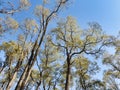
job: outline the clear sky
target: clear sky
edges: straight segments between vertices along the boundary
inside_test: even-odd
[[[111,34],[115,34],[119,31],[117,30],[120,30],[120,0],[74,0],[74,3],[72,4],[71,5],[68,9],[69,10],[64,11],[66,12],[66,15],[71,15],[75,17],[76,17],[76,18],[79,23],[81,27],[86,27],[87,23],[93,21],[95,21],[99,23],[106,32]]]
[[[73,2],[68,6],[68,8],[61,12],[60,11],[61,15],[60,15],[62,18],[67,16],[70,15],[76,18],[79,24],[82,28],[86,28],[87,27],[87,23],[90,22],[94,21],[99,23],[106,32],[110,34],[117,34],[120,29],[120,0],[69,0]],[[27,17],[31,17],[33,12],[33,7],[34,9],[35,5],[39,5],[41,4],[41,0],[30,0],[32,5],[30,10],[27,12],[22,13],[20,16],[16,15],[15,17],[17,18],[21,16],[21,19]],[[48,0],[51,1],[53,0]],[[16,0],[12,0],[14,1]]]
[[[74,16],[77,20],[81,27],[86,28],[87,23],[90,22],[94,21],[99,23],[106,32],[112,34],[116,34],[120,28],[120,0],[69,0],[73,2],[68,6],[68,8],[66,10],[62,11],[61,17],[64,17],[69,15]],[[41,0],[30,0],[31,4],[32,4],[31,9],[27,12],[24,11],[22,14],[18,13],[13,16],[20,19],[30,16],[29,17],[34,16],[32,15],[33,11],[33,7],[34,9],[35,5],[37,5],[41,4]],[[15,2],[17,1],[15,0],[10,0]],[[48,0],[51,1],[53,0]],[[21,15],[17,15],[19,14],[20,14]]]
[[[67,9],[62,12],[61,17],[63,16],[67,16],[69,15],[74,16],[77,20],[81,27],[86,27],[87,23],[90,22],[95,21],[99,23],[106,32],[112,34],[116,34],[120,28],[120,0],[70,0],[70,1],[74,2],[70,4]],[[34,9],[35,5],[37,5],[41,4],[41,0],[30,0],[30,1],[32,5],[31,10],[30,8],[29,12],[24,12],[21,14],[19,13],[14,15],[14,17],[21,19],[29,16],[31,17],[33,12],[33,7]],[[8,0],[0,0],[0,2],[6,2],[10,0]],[[11,0],[13,3],[19,1],[17,0]],[[0,9],[2,7],[1,3],[0,5]],[[51,1],[53,0],[48,0]],[[4,3],[3,4],[4,6]],[[21,15],[18,15],[19,14]]]

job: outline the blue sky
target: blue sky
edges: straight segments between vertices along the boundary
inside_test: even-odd
[[[102,27],[105,32],[106,30],[106,33],[113,34],[117,34],[120,29],[120,0],[71,0],[69,1],[73,3],[71,3],[67,6],[69,7],[63,10],[65,11],[61,11],[59,16],[62,17],[62,18],[67,16],[70,15],[76,18],[78,22],[78,23],[82,28],[86,28],[87,27],[87,23],[90,22],[94,21],[99,23]],[[20,14],[20,13],[14,15],[15,18],[20,19],[22,20],[23,18],[28,17],[32,17],[34,18],[33,12],[34,8],[36,5],[40,5],[41,4],[41,0],[30,0],[31,4],[32,4],[30,10],[26,12],[27,11],[22,11],[24,12]],[[14,1],[16,0],[11,0]],[[17,18],[20,17],[22,18]],[[48,0],[50,1],[52,0]],[[52,4],[51,6],[53,6]]]
[[[120,0],[74,0],[74,2],[75,3],[71,4],[70,8],[67,8],[69,9],[65,11],[66,16],[67,15],[71,15],[75,17],[76,17],[76,18],[79,23],[81,27],[86,27],[87,23],[93,21],[95,21],[99,23],[106,32],[111,34],[115,34],[119,31],[117,30],[120,30]]]
[[[76,18],[78,22],[81,27],[86,28],[88,22],[90,22],[95,21],[99,23],[106,32],[112,34],[116,34],[120,28],[120,0],[71,0],[69,1],[73,3],[70,3],[70,4],[67,9],[64,9],[66,10],[59,12],[62,14],[59,16],[63,17],[67,17],[66,16],[70,15]],[[36,5],[40,5],[41,4],[41,0],[30,0],[30,1],[32,5],[29,11],[24,11],[24,12],[20,14],[20,13],[15,14],[14,17],[18,19],[19,19],[23,20],[22,19],[29,16],[29,17],[33,17],[33,9]],[[14,3],[19,0],[10,0]],[[4,2],[9,0],[0,0],[0,1]],[[51,1],[53,0],[48,0]],[[1,4],[0,6],[1,8]]]

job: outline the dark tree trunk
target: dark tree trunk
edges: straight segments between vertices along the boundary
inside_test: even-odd
[[[67,68],[66,77],[65,90],[69,90],[70,80],[70,69],[71,71],[70,64],[70,59],[71,58],[67,57]]]
[[[41,86],[41,81],[38,83],[37,84],[36,90],[39,90],[40,84]]]

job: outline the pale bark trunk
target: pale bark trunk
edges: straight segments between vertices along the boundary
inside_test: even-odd
[[[8,84],[6,88],[6,90],[10,90],[10,89],[12,86],[16,78],[17,74],[17,72],[15,72],[13,76],[12,77],[12,78]]]
[[[28,67],[30,66],[26,66],[25,70],[22,75],[22,76],[19,81],[15,89],[16,90],[23,90],[25,85],[26,85],[27,82],[30,76],[31,71],[32,67],[33,66]]]
[[[12,76],[12,77],[9,82],[6,88],[6,90],[10,90],[10,89],[12,86],[16,78],[17,74],[18,71],[22,63],[21,59],[19,59],[19,60],[16,66],[15,65],[15,70]]]
[[[35,42],[34,46],[31,52],[31,55],[30,58],[28,59],[28,62],[26,66],[25,69],[21,76],[17,84],[17,86],[15,87],[15,90],[23,90],[25,85],[25,86],[30,76],[31,70],[33,65],[34,65],[36,59],[36,57],[38,55],[34,56],[34,51],[35,51],[35,48],[37,43],[37,41]],[[37,50],[36,52],[39,51]],[[36,54],[37,54],[37,53]]]
[[[36,60],[37,54],[38,56],[39,49],[43,40],[46,30],[46,28],[43,33],[39,43],[37,47],[37,50],[35,50],[37,43],[38,39],[37,39],[31,52],[31,55],[29,59],[28,60],[27,67],[26,65],[25,70],[20,78],[20,80],[19,80],[17,85],[15,89],[16,90],[23,90],[25,85],[27,82],[30,76],[31,71],[32,67],[34,64]],[[39,37],[39,36],[38,35],[38,37]]]

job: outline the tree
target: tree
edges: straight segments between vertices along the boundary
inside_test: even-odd
[[[53,45],[61,49],[63,54],[64,52],[65,54],[66,61],[65,59],[65,61],[67,65],[66,76],[65,90],[69,90],[70,86],[70,77],[72,64],[73,64],[75,60],[73,59],[78,55],[84,55],[82,56],[90,54],[91,55],[97,56],[101,54],[102,54],[102,49],[103,47],[108,45],[110,40],[109,40],[108,36],[102,33],[102,30],[99,24],[95,23],[90,23],[89,25],[90,27],[86,30],[81,30],[77,24],[75,19],[73,17],[69,16],[68,16],[66,21],[63,21],[59,22],[57,28],[53,29],[52,34],[51,38],[52,37],[53,38],[51,42]]]
[[[115,53],[113,54],[109,54],[111,53],[106,52],[103,58],[103,64],[107,65],[108,66],[110,67],[105,71],[104,75],[104,79],[106,83],[107,87],[110,87],[108,88],[116,90],[120,89],[119,84],[119,82],[117,82],[120,78],[120,67],[119,56],[120,52],[119,47],[119,37],[114,37],[113,41],[111,46],[114,48]]]
[[[41,47],[41,45],[44,39],[44,37],[47,31],[47,28],[50,22],[57,14],[61,8],[62,7],[69,1],[67,0],[61,0],[57,1],[54,8],[50,10],[49,8],[45,8],[47,7],[47,3],[46,0],[41,1],[43,2],[42,5],[38,6],[37,5],[34,12],[35,16],[36,14],[37,20],[34,20],[30,18],[27,18],[23,23],[23,24],[17,22],[17,21],[10,17],[7,17],[5,20],[1,18],[2,22],[0,22],[0,32],[1,32],[12,29],[21,29],[21,31],[18,37],[19,38],[18,42],[15,43],[18,44],[14,47],[19,46],[21,47],[21,50],[17,50],[20,52],[17,59],[18,60],[13,68],[13,73],[10,73],[13,78],[10,78],[9,82],[6,88],[6,89],[10,89],[13,85],[13,83],[18,75],[19,72],[23,73],[18,76],[21,78],[17,78],[18,81],[16,83],[17,85],[15,89],[18,90],[23,89],[26,85],[29,79],[31,74],[32,68],[33,67],[39,53],[39,51]],[[16,12],[20,11],[29,7],[30,6],[30,2],[27,0],[20,0],[19,6],[20,7],[16,8],[13,6],[15,5],[9,2],[7,3],[10,5],[10,9],[0,9],[0,13],[3,14],[12,14]],[[7,57],[7,54],[10,51],[6,51],[3,49],[4,45],[0,46],[3,47],[0,49],[6,52],[5,54],[6,56]],[[25,44],[28,43],[31,45],[29,46],[28,44],[29,49],[25,50],[27,48],[23,46],[27,45]],[[11,57],[13,57],[12,54],[9,54],[8,56]],[[25,55],[23,59],[22,56],[22,55]],[[17,58],[12,58],[13,60]],[[15,51],[14,54],[17,54]],[[36,21],[39,20],[39,22]],[[10,49],[12,47],[11,45]],[[7,60],[9,58],[5,59]],[[21,66],[25,65],[24,66],[24,67]],[[22,70],[22,71],[19,70],[23,69]],[[13,40],[12,42],[14,42]],[[11,71],[10,69],[9,71]],[[14,48],[13,49],[14,51]]]
[[[39,69],[40,78],[39,79],[39,85],[41,82],[43,86],[43,90],[51,90],[49,89],[53,87],[56,88],[56,86],[54,86],[55,79],[57,76],[56,77],[57,73],[59,70],[58,68],[60,68],[60,66],[57,62],[57,59],[60,58],[59,55],[58,51],[57,53],[57,48],[51,45],[49,41],[47,40],[45,40],[44,44],[44,48],[40,50],[42,51],[39,53],[39,59],[37,63],[39,64],[37,65]],[[58,70],[57,72],[56,70],[57,68]]]
[[[22,44],[12,41],[8,42],[5,42],[1,45],[0,49],[5,51],[6,58],[5,62],[4,69],[8,69],[5,71],[7,71],[6,75],[8,72],[10,73],[9,76],[7,76],[9,79],[8,85],[7,85],[6,89],[9,90],[13,84],[17,76],[17,74],[22,64],[22,63],[28,54],[27,53],[29,52],[27,46],[30,46],[30,44],[24,44],[24,48],[23,49]]]
[[[40,26],[38,34],[32,49],[31,52],[29,59],[28,57],[28,62],[23,73],[22,74],[19,80],[15,90],[18,90],[23,89],[27,82],[31,72],[32,67],[34,64],[37,58],[38,53],[43,40],[46,33],[47,27],[50,21],[54,15],[58,12],[62,5],[63,5],[69,0],[62,1],[64,0],[60,0],[55,8],[56,9],[52,9],[54,10],[50,12],[49,9],[45,8],[43,3],[43,6],[37,6],[36,9],[35,13],[37,17],[38,16],[40,19]]]

